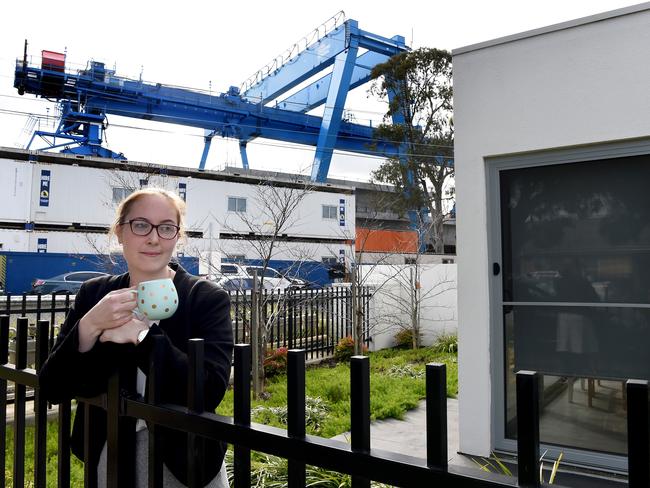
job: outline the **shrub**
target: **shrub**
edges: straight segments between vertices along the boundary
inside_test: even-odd
[[[271,351],[270,355],[265,358],[263,363],[265,376],[267,378],[286,372],[287,366],[287,359],[288,349],[285,347],[281,347]]]
[[[458,353],[458,339],[457,334],[453,333],[442,333],[438,335],[438,336],[433,346],[432,347],[434,351],[442,353]]]
[[[347,336],[340,339],[337,345],[335,346],[334,357],[337,361],[348,361],[354,353],[354,341],[351,336]],[[368,349],[365,343],[362,348],[362,352],[363,354],[367,353]]]
[[[422,369],[417,369],[409,364],[404,365],[395,365],[391,366],[387,373],[389,376],[399,378],[407,377],[412,378],[420,378],[425,376],[425,371]]]
[[[413,347],[413,331],[409,328],[401,329],[401,330],[395,334],[394,338],[396,342],[396,347],[408,349]]]
[[[306,396],[305,401],[305,418],[306,426],[311,426],[315,432],[319,432],[323,422],[325,420],[330,409],[327,403],[319,397],[314,397]],[[274,417],[280,424],[287,424],[288,416],[288,410],[286,405],[277,407],[269,407],[261,405],[252,409],[251,413],[256,420],[264,423]]]

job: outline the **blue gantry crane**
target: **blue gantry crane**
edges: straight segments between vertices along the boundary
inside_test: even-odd
[[[341,12],[314,31],[315,33],[245,81],[241,87],[230,87],[226,93],[215,94],[119,77],[101,62],[90,61],[85,69],[74,72],[66,71],[64,54],[44,50],[40,67],[28,65],[26,45],[23,60],[17,59],[14,84],[20,94],[29,93],[59,102],[61,116],[56,131],[36,131],[30,141],[30,146],[37,136],[47,141],[49,149],[60,147],[66,152],[115,158],[125,158],[102,146],[103,134],[108,114],[198,127],[205,130],[205,145],[199,168],[204,170],[212,138],[216,136],[238,139],[243,165],[248,169],[247,144],[256,137],[316,147],[312,171],[312,180],[322,182],[326,180],[334,149],[357,153],[390,156],[399,155],[400,148],[392,143],[375,139],[372,127],[344,120],[344,107],[348,91],[369,81],[372,68],[392,56],[408,49],[402,36],[387,38],[359,29],[357,21],[344,18]],[[309,115],[310,111],[324,104],[323,116]],[[326,69],[328,73],[309,83]]]

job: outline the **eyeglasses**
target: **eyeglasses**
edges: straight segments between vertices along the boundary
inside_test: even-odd
[[[129,225],[133,234],[140,236],[148,236],[154,228],[160,238],[169,240],[175,238],[179,232],[180,228],[179,226],[172,224],[164,223],[155,225],[143,219],[132,219],[132,220],[120,223],[120,225]]]

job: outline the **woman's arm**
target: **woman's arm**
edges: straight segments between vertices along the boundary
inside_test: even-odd
[[[232,357],[233,341],[230,314],[230,299],[228,294],[206,279],[195,282],[187,298],[190,312],[190,338],[202,338],[204,342],[205,379],[204,384],[205,411],[213,411],[221,401],[228,386]],[[159,335],[164,337],[163,367],[162,372],[164,385],[161,401],[187,406],[187,385],[189,361],[187,351],[187,344],[174,344],[166,333],[158,325],[153,325],[143,342],[137,346],[139,367],[144,371],[148,371],[148,360],[154,340],[153,336]]]
[[[87,286],[83,284],[76,296],[74,303],[70,309],[66,318],[60,329],[53,347],[48,358],[39,373],[39,384],[41,391],[50,402],[57,404],[65,400],[70,399],[78,394],[82,396],[93,396],[94,390],[88,390],[87,385],[97,384],[89,379],[93,371],[91,358],[86,354],[79,352],[79,338],[78,329],[80,320],[85,314],[89,307],[88,302],[90,298]]]

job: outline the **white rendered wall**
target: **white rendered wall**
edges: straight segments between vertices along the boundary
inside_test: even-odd
[[[395,346],[394,335],[410,325],[410,300],[411,296],[409,286],[411,277],[410,271],[414,266],[402,265],[361,265],[359,269],[363,285],[372,286],[375,291],[370,304],[370,322],[372,341],[369,349],[375,351]],[[446,333],[456,333],[458,326],[457,319],[456,264],[422,264],[420,268],[420,325],[422,345],[429,345],[433,344],[439,334]]]
[[[488,227],[486,205],[491,196],[486,191],[485,157],[650,136],[650,63],[650,3],[511,37],[454,51],[454,105],[457,220],[459,355],[459,388],[460,452],[487,456],[492,446],[490,426],[496,413],[492,411],[491,376],[502,372],[490,370],[490,349],[501,345],[490,344],[490,280],[498,287],[498,278],[491,277],[487,243]]]

